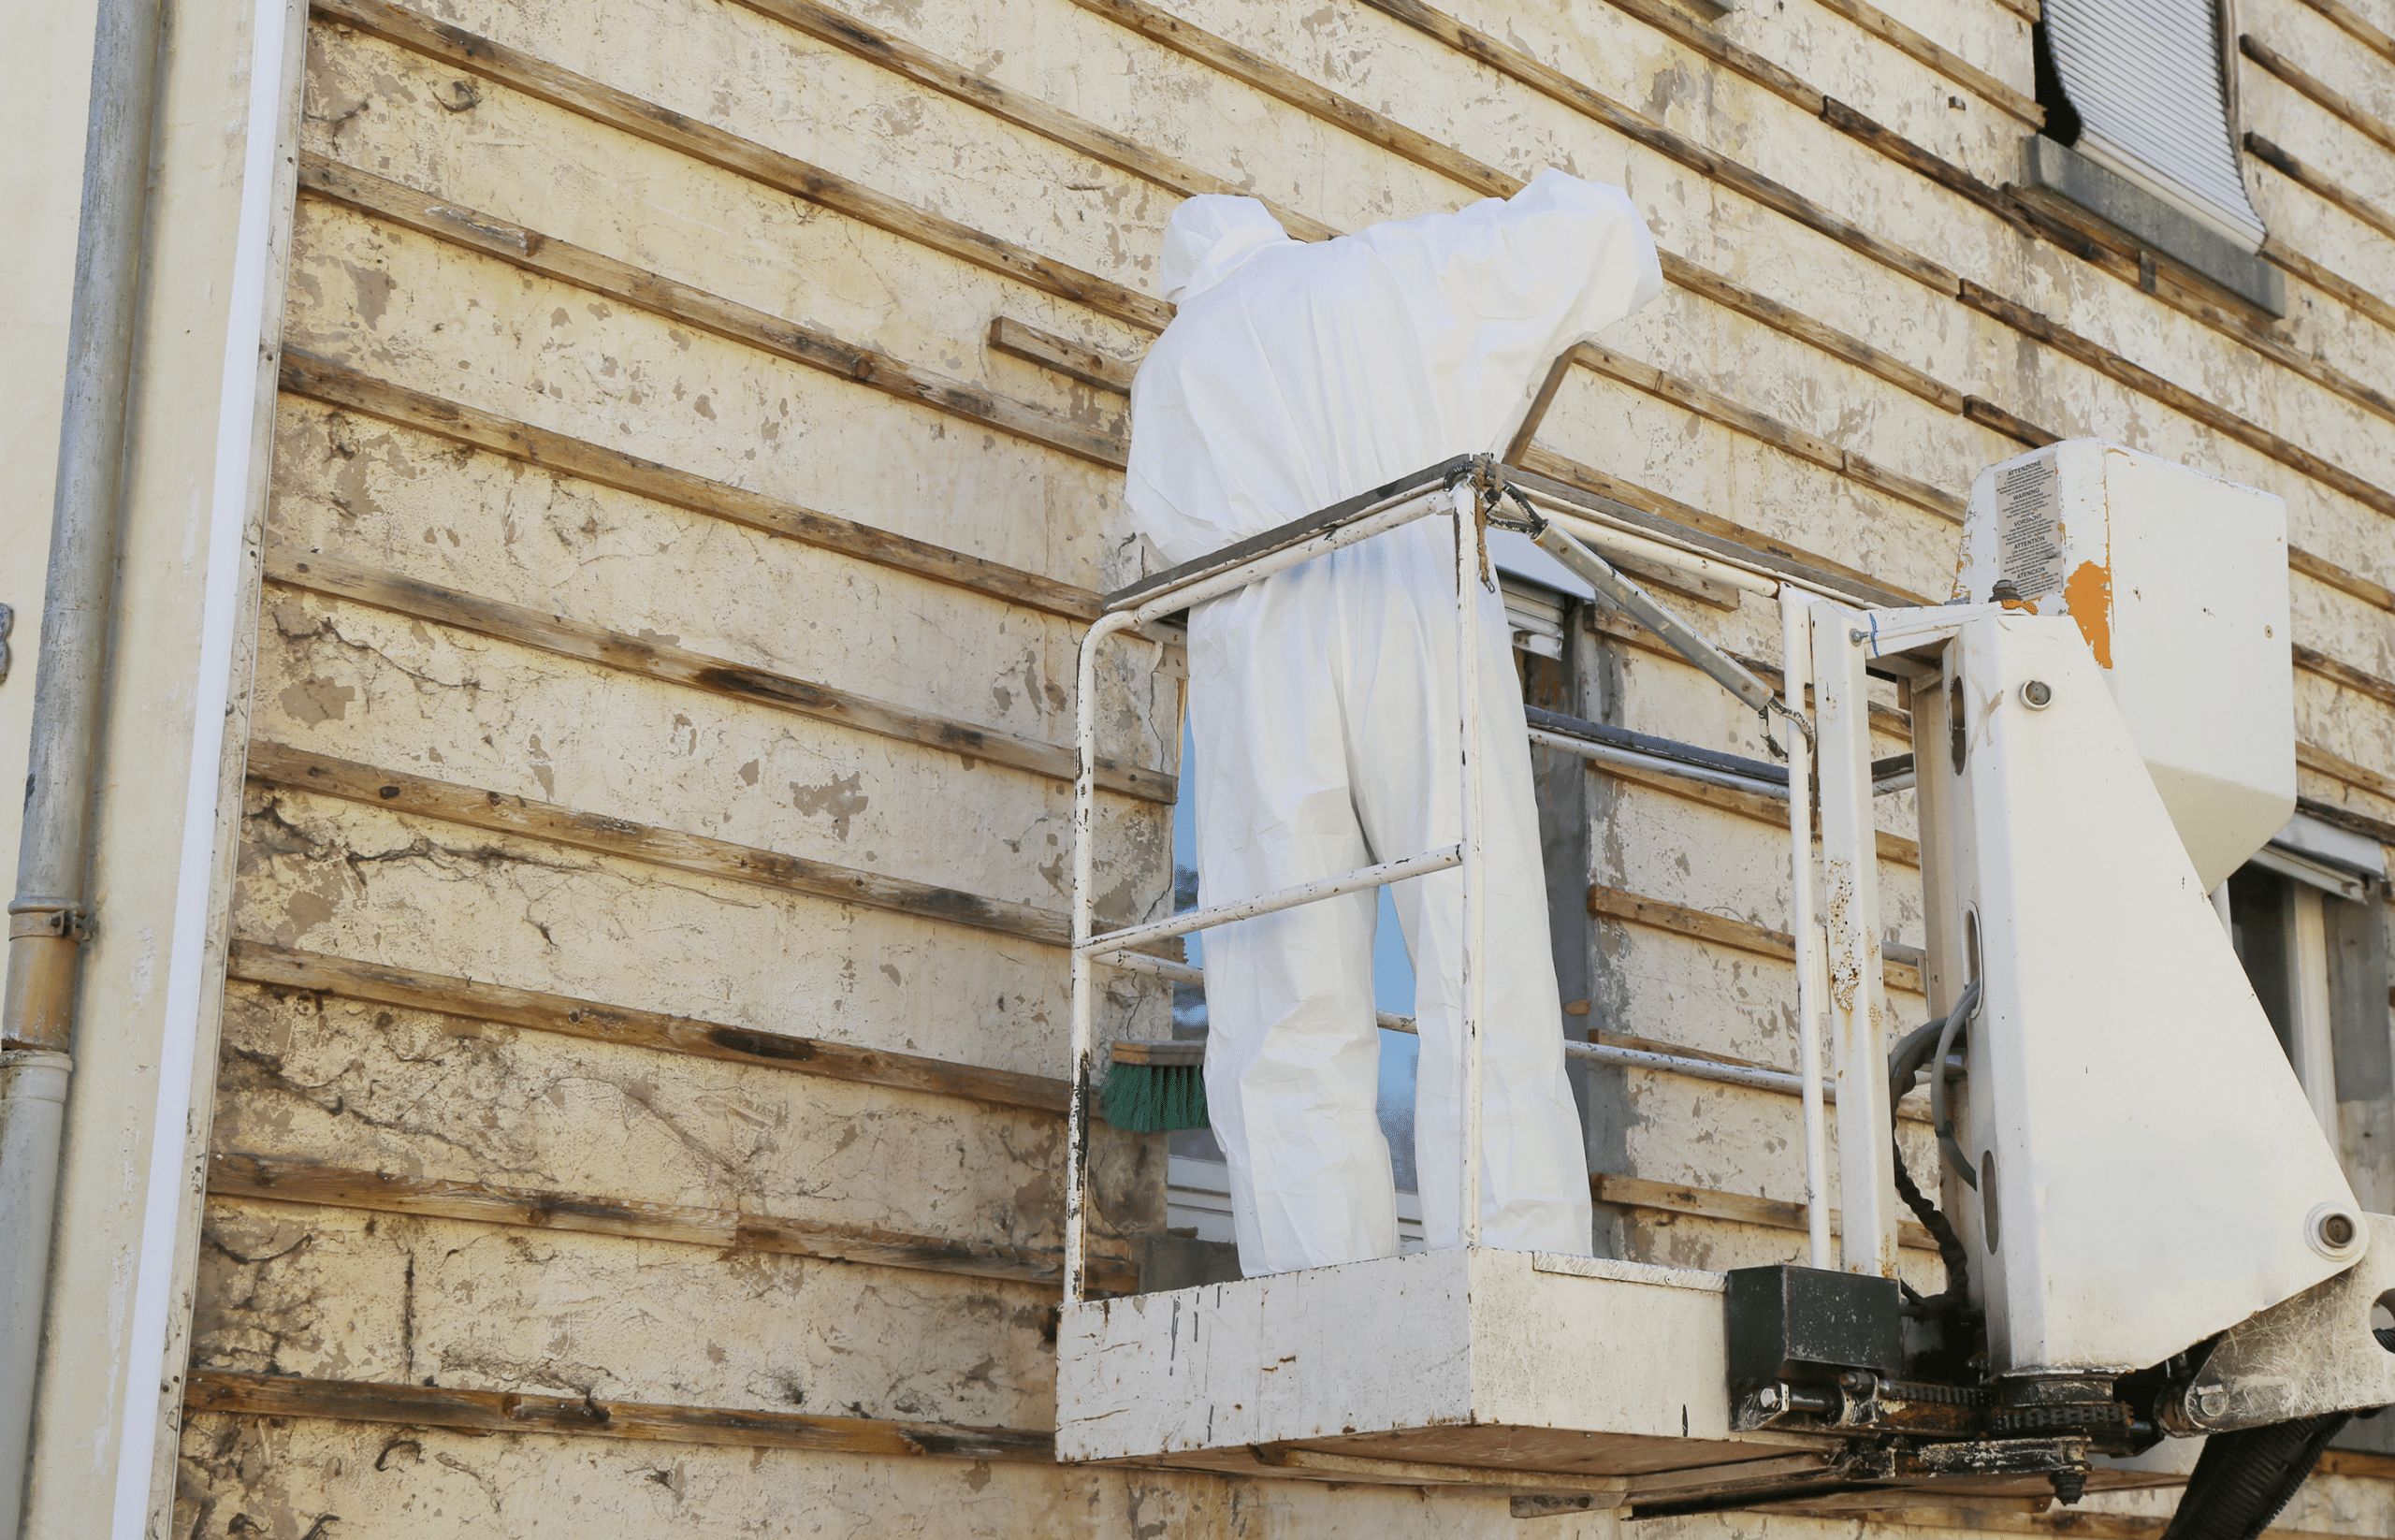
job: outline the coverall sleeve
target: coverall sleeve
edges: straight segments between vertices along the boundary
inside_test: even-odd
[[[1662,275],[1651,235],[1624,191],[1548,168],[1507,200],[1485,199],[1457,211],[1373,227],[1359,236],[1403,291],[1430,303],[1417,305],[1434,367],[1479,375],[1485,390],[1510,373],[1520,377],[1524,393],[1535,389],[1551,359],[1647,304],[1662,291]]]

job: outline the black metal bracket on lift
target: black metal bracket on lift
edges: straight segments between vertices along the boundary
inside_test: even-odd
[[[2118,1397],[2111,1380],[2026,1382],[2003,1387],[1915,1377],[1904,1343],[1907,1307],[1895,1279],[1793,1266],[1738,1269],[1728,1273],[1724,1305],[1731,1422],[1735,1431],[1810,1433],[1841,1439],[1842,1456],[1822,1470],[1764,1489],[1744,1489],[1633,1507],[1633,1518],[1660,1517],[1885,1488],[2041,1476],[2065,1502],[2075,1502],[2085,1487],[2092,1452],[2133,1454],[2151,1446],[2161,1435],[2153,1423]]]

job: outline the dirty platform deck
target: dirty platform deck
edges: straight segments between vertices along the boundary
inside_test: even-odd
[[[1059,1333],[1059,1459],[1070,1461],[1121,1461],[1319,1480],[1590,1496],[1598,1506],[1669,1504],[1749,1491],[1759,1504],[1793,1500],[1787,1489],[1832,1479],[1839,1441],[1817,1435],[1734,1431],[1729,1425],[1721,1274],[1633,1263],[1499,1250],[1446,1250],[1066,1306]],[[1883,1488],[1805,1492],[1808,1506],[2024,1504],[2051,1493],[2043,1476],[1954,1476]],[[2090,1487],[2141,1486],[2182,1478],[2099,1468]]]

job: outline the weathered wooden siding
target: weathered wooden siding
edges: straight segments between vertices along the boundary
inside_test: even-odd
[[[1667,296],[1582,355],[1530,454],[1535,469],[1911,596],[1945,597],[1962,495],[1979,467],[2055,436],[2100,434],[2282,493],[2292,520],[2301,792],[2312,809],[2395,841],[2395,49],[2333,0],[2253,0],[2240,82],[2289,315],[2272,322],[2173,266],[2092,242],[2010,193],[2032,102],[2028,0],[1773,0],[1702,23],[1661,0],[1352,0],[1307,11],[1205,0],[1035,0],[833,10],[800,0],[321,1],[312,24],[251,780],[179,1526],[195,1534],[710,1533],[1209,1535],[1513,1533],[1502,1502],[1047,1465],[1066,1004],[1061,935],[1073,648],[1097,592],[1144,570],[1117,501],[1128,371],[1169,312],[1152,294],[1162,222],[1187,192],[1250,191],[1308,239],[1495,194],[1549,163],[1627,185],[1666,248]],[[1793,1059],[1782,834],[1770,804],[1590,772],[1591,1029],[1774,1065]],[[1714,1268],[1795,1257],[1804,1217],[1793,1101],[1664,1075],[1597,1076],[1591,1158],[1609,1243],[1625,1255]],[[1166,904],[1179,674],[1128,648],[1110,677],[1103,909],[1127,919]],[[1755,726],[1626,620],[1591,633],[1590,715],[1757,754]],[[1103,1272],[1124,1282],[1162,1195],[1156,1141],[1115,1138],[1102,1154]],[[2395,1533],[2385,1467],[2343,1455],[2284,1522],[2339,1533]],[[1922,942],[1909,798],[1884,799],[1881,848],[1893,941]],[[1775,659],[1777,614],[1755,602],[1694,611],[1727,646]],[[1920,1512],[1870,1527],[2039,1532],[2040,1515]],[[2142,1537],[2168,1499],[2131,1497],[2086,1533]],[[1113,1026],[1160,1033],[1161,997],[1123,986]],[[1903,700],[1875,702],[1878,752],[1907,746]],[[1895,953],[1891,1008],[1920,1010],[1920,978]],[[1852,1532],[1858,1521],[1775,1516],[1773,1530]],[[1543,1520],[1550,1533],[1610,1533],[1600,1518]]]

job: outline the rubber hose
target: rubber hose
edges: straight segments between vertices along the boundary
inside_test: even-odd
[[[1981,993],[1981,981],[1973,980],[1943,1024],[1931,1061],[1931,1107],[1933,1126],[1941,1155],[1967,1187],[1977,1190],[1979,1178],[1956,1140],[1950,1104],[1950,1088],[1946,1067],[1958,1029],[1976,1013]]]
[[[1936,1242],[1946,1276],[1946,1287],[1933,1303],[1935,1315],[1956,1315],[1967,1306],[1968,1252],[1951,1223],[1915,1184],[1907,1168],[1900,1141],[1892,1138],[1891,1156],[1895,1192]],[[1894,1107],[1912,1084],[1918,1071],[1950,1038],[1952,1026],[1976,998],[1977,981],[1948,1018],[1934,1019],[1906,1035],[1890,1053],[1890,1085],[1891,1132],[1894,1133]],[[1943,1074],[1942,1056],[1933,1069],[1933,1080]]]
[[[2163,1540],[2256,1540],[2286,1506],[2312,1471],[2330,1440],[2346,1424],[2352,1414],[2340,1412],[2288,1422],[2214,1434],[2208,1440]]]

